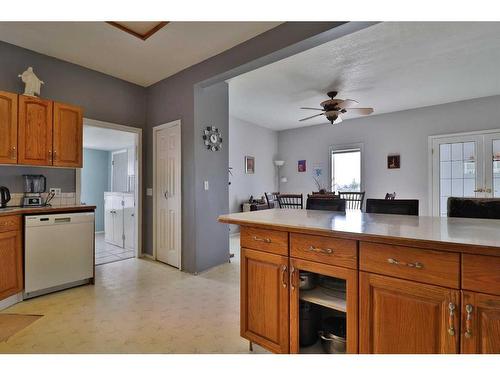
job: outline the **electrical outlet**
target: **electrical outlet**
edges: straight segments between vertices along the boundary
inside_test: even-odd
[[[54,193],[56,197],[61,195],[61,188],[50,188],[50,193]]]
[[[153,196],[153,189],[151,188],[147,188],[146,191],[146,195],[149,196]]]

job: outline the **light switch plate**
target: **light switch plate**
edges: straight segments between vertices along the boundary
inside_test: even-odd
[[[153,194],[153,189],[151,188],[147,188],[146,191],[146,195],[148,196],[152,196]]]
[[[204,190],[207,190],[205,191],[209,190],[209,183],[208,181],[204,181]]]

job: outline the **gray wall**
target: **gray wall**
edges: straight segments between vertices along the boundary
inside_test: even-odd
[[[348,120],[337,126],[325,125],[306,127],[278,132],[278,149],[280,155],[286,162],[281,175],[288,177],[288,183],[280,183],[280,189],[285,191],[309,193],[316,189],[310,173],[297,173],[297,160],[307,159],[308,168],[316,162],[323,162],[327,169],[329,165],[328,154],[330,145],[340,145],[360,142],[364,144],[364,183],[367,198],[383,198],[386,192],[396,192],[398,198],[415,198],[420,200],[420,215],[429,215],[428,186],[428,136],[443,134],[500,128],[498,117],[498,109],[500,105],[500,95],[471,100],[409,110]],[[401,156],[401,169],[387,170],[387,155],[398,152]]]
[[[201,146],[201,125],[195,128],[194,109],[194,85],[198,83],[289,46],[343,24],[339,22],[295,22],[284,24],[205,61],[151,86],[147,90],[147,125],[144,136],[146,155],[145,154],[146,172],[145,187],[151,187],[153,175],[152,164],[152,127],[179,119],[182,121],[181,129],[182,145],[182,190],[183,234],[182,242],[183,260],[183,269],[189,272],[198,272],[203,270],[204,261],[200,261],[198,268],[196,259],[199,255],[204,259],[211,258],[210,249],[206,249],[200,244],[196,248],[196,237],[192,233],[196,230],[196,217],[199,213],[196,208],[197,194],[200,188],[196,184],[203,179],[205,171],[195,168],[195,149]],[[144,222],[146,243],[144,251],[152,253],[152,214],[152,197],[146,197],[144,208]],[[212,189],[210,199],[220,202],[225,201],[227,207],[227,188],[217,192]],[[228,161],[226,153],[226,159],[216,166],[219,172],[225,170],[227,183],[227,171]],[[205,242],[211,238],[204,238]],[[227,139],[227,133],[223,135]],[[212,216],[209,220],[215,220]]]
[[[257,198],[263,196],[265,192],[270,192],[277,191],[277,171],[273,161],[276,160],[278,151],[278,132],[248,122],[235,117],[229,116],[229,139],[228,143],[229,151],[229,166],[232,167],[231,185],[229,185],[229,212],[240,212],[241,208],[241,203],[248,200],[251,195]],[[255,157],[255,174],[245,174],[245,156],[251,156]],[[237,232],[240,226],[230,225],[230,232]]]
[[[0,186],[5,186],[9,189],[11,193],[24,193],[22,174],[43,174],[46,178],[47,191],[51,188],[61,188],[61,192],[75,192],[75,173],[74,169],[31,167],[3,166],[0,166]]]
[[[104,192],[109,191],[109,156],[110,152],[106,151],[89,149],[84,149],[84,156],[85,164],[81,174],[81,201],[96,206],[95,217],[95,228],[96,232],[104,231]]]

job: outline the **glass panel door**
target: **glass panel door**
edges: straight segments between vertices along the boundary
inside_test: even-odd
[[[482,137],[478,136],[457,136],[433,139],[433,215],[438,216],[447,216],[447,202],[449,197],[478,197],[478,188],[481,184],[483,180],[483,171],[482,152],[483,144]]]
[[[494,198],[500,198],[500,133],[493,133],[485,136],[485,167],[486,173],[485,173],[484,196]]]

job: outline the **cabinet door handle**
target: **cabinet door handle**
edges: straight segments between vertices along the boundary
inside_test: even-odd
[[[292,266],[290,269],[290,284],[291,290],[295,290],[294,279],[294,275],[296,271],[296,269]]]
[[[11,159],[16,159],[16,146],[12,146],[11,151]]]
[[[423,269],[424,267],[424,265],[418,261],[413,263],[409,263],[401,262],[393,258],[389,258],[388,257],[387,262],[391,264],[405,266],[410,268]]]
[[[57,160],[57,152],[55,149],[53,152],[53,160]]]
[[[52,150],[49,150],[48,152],[49,160],[53,161]]]
[[[310,251],[318,253],[332,254],[333,253],[333,249],[329,248],[322,248],[316,247],[312,245],[307,249]]]
[[[449,329],[448,327],[448,332],[450,336],[454,336],[455,334],[454,321],[455,311],[456,307],[454,303],[450,302],[448,306],[449,310],[449,318],[448,323]]]
[[[258,241],[266,243],[271,243],[271,239],[269,238],[260,238],[256,236],[253,236],[253,239],[254,241]]]
[[[286,275],[287,271],[287,267],[286,265],[282,265],[281,270],[281,276],[282,284],[283,288],[287,288],[287,280]]]
[[[466,328],[465,337],[467,338],[471,338],[472,336],[472,328],[471,330],[472,318],[473,307],[471,304],[467,304],[466,307],[466,313],[467,311],[466,320]]]

